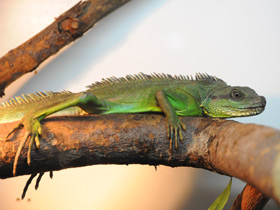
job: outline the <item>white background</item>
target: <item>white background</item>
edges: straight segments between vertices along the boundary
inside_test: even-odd
[[[195,0],[134,0],[105,18],[81,38],[45,62],[38,69],[38,74],[30,73],[11,85],[7,90],[4,100],[16,95],[44,90],[60,91],[64,89],[75,91],[83,91],[86,85],[110,76],[121,76],[140,72],[149,73],[153,72],[175,74],[193,74],[197,72],[206,72],[221,78],[231,85],[249,86],[266,97],[268,102],[266,111],[259,116],[247,118],[241,121],[268,125],[279,129],[280,84],[279,80],[280,56],[280,1],[274,0],[229,1],[213,0],[209,1]],[[55,172],[53,180],[43,176],[39,190],[35,191],[32,184],[24,201],[16,201],[20,195],[28,176],[0,180],[0,209],[138,209],[206,209],[224,188],[228,180],[226,177],[196,169],[184,168],[171,168],[160,166],[156,173],[154,168],[149,166],[94,166]],[[55,18],[79,1],[73,0],[46,0],[42,1],[30,0],[11,0],[9,1],[0,1],[0,56],[27,40],[51,23]],[[232,199],[241,191],[244,184],[234,179]],[[276,209],[275,203],[271,202],[265,209]]]

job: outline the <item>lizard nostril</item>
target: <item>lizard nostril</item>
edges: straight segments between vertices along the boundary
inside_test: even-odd
[[[266,101],[265,97],[261,96],[260,95],[261,101],[261,103],[264,107],[266,105]]]

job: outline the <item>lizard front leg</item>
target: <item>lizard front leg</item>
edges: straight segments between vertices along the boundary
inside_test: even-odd
[[[174,144],[176,150],[178,147],[178,140],[179,138],[182,142],[183,140],[182,129],[186,130],[186,125],[182,122],[181,121],[176,113],[176,112],[170,101],[167,96],[168,95],[167,91],[162,90],[158,90],[156,93],[156,98],[160,107],[164,113],[166,117],[167,123],[166,121],[167,133],[168,137],[170,140],[170,148],[171,152]]]
[[[16,153],[13,168],[13,175],[16,176],[16,169],[20,154],[23,149],[25,144],[29,142],[27,157],[27,162],[29,166],[31,162],[31,148],[35,141],[35,145],[38,149],[40,146],[40,142],[39,137],[41,134],[41,126],[40,121],[46,117],[54,113],[70,107],[77,106],[82,108],[88,104],[91,106],[101,107],[101,104],[97,98],[93,94],[86,92],[80,92],[82,93],[72,94],[63,98],[59,98],[55,99],[50,103],[47,101],[43,102],[37,109],[31,110],[27,113],[24,116],[19,123],[7,136],[7,138],[13,133],[14,133],[18,130],[23,127],[25,128],[25,133],[24,137],[21,141]]]

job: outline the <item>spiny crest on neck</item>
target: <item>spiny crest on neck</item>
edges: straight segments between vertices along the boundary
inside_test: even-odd
[[[150,75],[140,72],[140,73],[132,75],[128,75],[124,77],[117,78],[113,76],[113,77],[108,78],[104,79],[104,77],[101,82],[96,82],[86,87],[89,89],[96,89],[110,86],[120,84],[136,81],[150,80],[154,81],[165,80],[177,80],[198,81],[204,81],[208,83],[223,82],[224,84],[224,81],[214,76],[211,76],[206,73],[196,73],[195,77],[187,75],[175,75],[173,76],[169,74],[159,73],[153,73]]]

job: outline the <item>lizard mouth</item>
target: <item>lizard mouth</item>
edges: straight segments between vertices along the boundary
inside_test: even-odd
[[[206,109],[206,107],[203,107],[204,111],[205,114],[212,117],[230,118],[233,117],[242,117],[258,115],[264,111],[265,106],[259,106],[247,107],[237,108],[226,106],[222,106],[224,107],[218,108],[216,107],[215,109],[211,111]]]
[[[236,109],[238,110],[236,113],[237,115],[242,117],[245,116],[250,116],[257,115],[263,112],[265,107],[263,106],[258,106],[254,107],[250,107],[240,108]]]
[[[225,106],[226,109],[222,111],[224,114],[228,114],[232,116],[229,117],[241,117],[252,116],[257,115],[263,112],[265,107],[266,106],[258,106],[244,107],[236,108]]]

